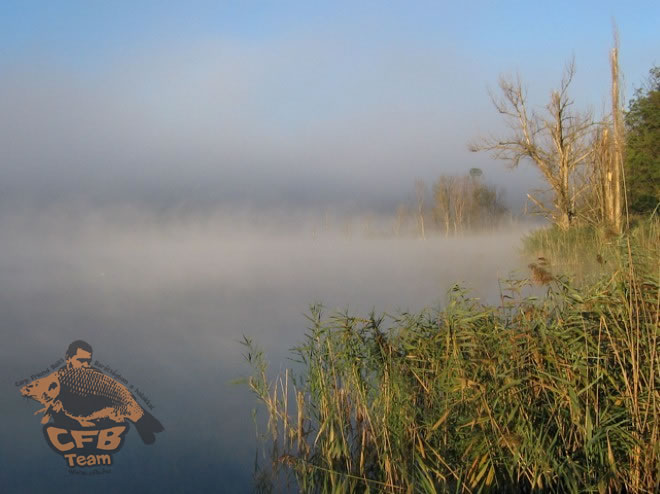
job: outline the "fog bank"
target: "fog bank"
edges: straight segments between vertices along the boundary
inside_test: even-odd
[[[450,238],[432,237],[424,241],[413,237],[369,236],[355,228],[350,235],[340,229],[313,229],[314,222],[302,214],[294,218],[216,214],[204,217],[160,217],[136,210],[88,212],[0,214],[0,304],[5,342],[0,349],[0,365],[3,377],[3,422],[0,428],[0,456],[13,459],[2,466],[2,478],[39,491],[47,484],[60,490],[69,486],[62,460],[45,446],[37,417],[32,416],[37,404],[21,399],[14,383],[62,357],[69,342],[81,338],[93,345],[95,358],[119,370],[125,378],[145,390],[156,407],[153,412],[167,429],[148,452],[133,433],[125,450],[118,454],[112,482],[94,487],[100,493],[127,487],[129,479],[140,478],[141,488],[206,489],[221,484],[234,492],[249,491],[256,444],[250,411],[255,401],[244,387],[230,385],[231,380],[248,373],[239,342],[243,335],[251,336],[267,353],[275,368],[285,365],[286,350],[301,341],[307,324],[304,316],[310,303],[323,302],[330,311],[347,309],[352,312],[415,310],[444,303],[446,291],[456,282],[474,288],[475,295],[495,302],[498,297],[497,280],[519,266],[517,250],[522,228],[497,233]],[[44,477],[28,476],[34,460],[42,463]],[[77,479],[76,489],[90,489],[92,479]],[[18,434],[24,439],[18,453],[13,445]],[[131,473],[139,464],[139,476]]]

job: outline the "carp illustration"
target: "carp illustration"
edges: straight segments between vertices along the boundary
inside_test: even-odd
[[[42,423],[46,424],[53,414],[63,414],[70,419],[77,421],[83,427],[94,427],[96,421],[107,420],[123,424],[126,420],[133,422],[139,435],[145,444],[152,444],[155,440],[155,434],[164,430],[160,422],[140,405],[131,393],[124,385],[95,368],[87,366],[79,367],[66,366],[43,378],[37,379],[22,388],[21,395],[31,398],[45,406],[34,414],[43,413]]]

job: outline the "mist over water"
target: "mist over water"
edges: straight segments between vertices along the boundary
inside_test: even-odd
[[[0,214],[0,302],[4,339],[0,352],[3,379],[2,422],[0,429],[1,482],[12,489],[114,492],[127,487],[135,492],[198,491],[213,488],[228,492],[249,492],[257,442],[251,411],[257,403],[244,386],[231,385],[231,381],[249,373],[239,341],[246,334],[264,349],[275,370],[286,365],[287,350],[301,341],[307,324],[304,316],[310,303],[322,302],[329,312],[347,309],[352,312],[415,310],[444,303],[446,291],[456,282],[473,289],[473,294],[493,303],[499,299],[497,279],[521,268],[518,256],[519,239],[525,228],[518,227],[499,232],[451,238],[431,237],[425,241],[412,237],[384,236],[388,225],[376,218],[367,231],[357,220],[322,221],[305,214],[269,215],[215,213],[195,216],[161,216],[131,208],[119,210]],[[146,393],[165,428],[153,447],[144,446],[135,432],[130,430],[123,450],[115,455],[112,475],[84,478],[69,475],[62,459],[45,445],[35,401],[22,400],[15,384],[62,358],[70,341],[83,338],[95,348],[93,358],[111,367]],[[33,476],[35,463],[44,475]]]

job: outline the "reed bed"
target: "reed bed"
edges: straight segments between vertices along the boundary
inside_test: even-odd
[[[626,235],[618,236],[601,227],[590,225],[576,226],[565,232],[554,226],[535,230],[523,237],[522,254],[535,264],[544,269],[551,268],[554,273],[570,276],[577,282],[593,281],[605,273],[610,272],[625,263],[628,256],[626,245],[629,240],[639,252],[644,252],[649,256],[660,257],[660,220],[656,212],[648,217],[634,217],[630,220],[630,227]]]
[[[578,287],[559,274],[544,280],[548,293],[542,298],[524,296],[529,280],[511,281],[504,286],[501,306],[485,306],[457,286],[451,290],[446,308],[396,315],[357,317],[346,313],[325,315],[322,306],[312,306],[305,340],[291,352],[296,366],[272,378],[263,353],[246,338],[246,357],[255,370],[248,382],[268,416],[268,457],[257,470],[259,491],[290,489],[318,493],[353,492],[429,493],[442,492],[614,492],[651,493],[660,491],[660,364],[658,349],[660,300],[658,259],[629,238],[619,241],[620,263],[598,280]]]

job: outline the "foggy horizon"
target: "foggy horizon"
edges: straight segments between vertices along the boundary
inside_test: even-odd
[[[505,130],[487,95],[501,74],[519,73],[527,85],[534,108],[542,109],[550,90],[559,83],[563,64],[574,55],[578,72],[571,92],[578,108],[602,109],[607,97],[612,13],[603,8],[589,20],[589,28],[561,38],[558,33],[535,48],[517,45],[504,27],[514,25],[516,17],[502,16],[496,7],[483,5],[479,9],[411,7],[406,10],[355,8],[351,15],[318,6],[300,10],[298,22],[287,16],[297,11],[291,5],[276,13],[264,8],[253,13],[261,23],[258,31],[239,9],[199,5],[191,10],[156,11],[147,1],[135,13],[135,21],[110,24],[111,20],[126,20],[121,13],[70,5],[86,22],[87,29],[63,31],[58,17],[48,12],[13,6],[2,29],[4,41],[0,56],[0,206],[84,203],[101,205],[129,203],[156,210],[164,207],[339,208],[385,212],[410,197],[415,179],[424,179],[429,186],[441,174],[465,175],[473,166],[483,169],[485,179],[504,191],[504,199],[515,214],[522,211],[528,189],[543,186],[534,167],[525,162],[513,171],[483,153],[469,153],[468,141]],[[629,96],[654,62],[652,43],[640,44],[652,16],[617,15],[621,36],[622,70],[626,78],[625,93]],[[539,25],[551,28],[555,14],[539,8]],[[159,12],[148,30],[138,29],[140,18]],[[464,27],[473,35],[460,42],[457,37]],[[503,23],[500,29],[489,23],[489,14]],[[527,33],[533,26],[519,25]]]

